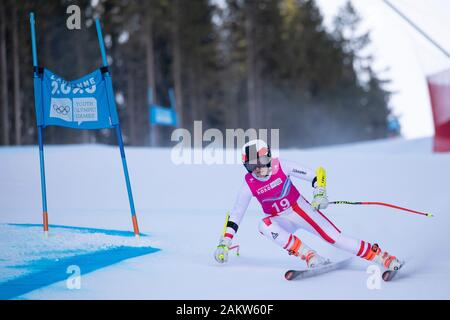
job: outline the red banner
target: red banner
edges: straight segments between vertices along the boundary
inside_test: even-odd
[[[435,131],[434,144],[433,148],[434,152],[450,152],[450,69],[449,69],[427,77],[429,91],[432,108]]]

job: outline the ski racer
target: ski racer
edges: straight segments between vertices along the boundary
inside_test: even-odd
[[[387,270],[397,270],[403,265],[396,257],[381,249],[378,245],[346,235],[331,222],[320,210],[327,208],[328,202],[326,188],[326,174],[324,169],[320,167],[315,171],[298,165],[292,162],[271,157],[271,151],[269,147],[264,141],[257,139],[246,143],[242,149],[242,161],[248,172],[241,187],[226,225],[225,232],[220,239],[214,255],[217,262],[222,263],[227,262],[229,248],[252,198],[255,197],[259,202],[265,215],[259,224],[259,232],[292,255],[305,261],[308,268],[314,268],[330,263],[330,261],[321,256],[294,234],[299,229],[303,229],[318,236],[332,245],[364,259],[374,262]],[[303,179],[311,182],[314,189],[312,203],[308,202],[298,190],[291,181],[291,177]]]

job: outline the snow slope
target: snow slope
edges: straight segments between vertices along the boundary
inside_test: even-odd
[[[136,256],[84,274],[82,269],[81,290],[69,290],[63,280],[15,297],[19,299],[450,299],[450,233],[450,202],[448,182],[450,177],[450,154],[431,154],[431,139],[409,140],[396,139],[344,146],[303,150],[280,150],[280,156],[314,168],[320,164],[327,169],[329,200],[382,201],[433,213],[436,217],[431,219],[383,207],[345,206],[330,206],[325,212],[343,232],[374,242],[408,262],[396,282],[381,283],[381,288],[372,290],[366,285],[371,274],[366,273],[368,262],[355,259],[348,268],[300,282],[289,282],[283,279],[284,270],[303,267],[303,262],[291,257],[258,233],[257,224],[263,216],[254,199],[234,241],[240,245],[240,257],[231,253],[229,263],[217,265],[212,256],[223,226],[226,211],[230,209],[243,178],[244,169],[239,165],[176,165],[171,162],[171,149],[126,148],[129,169],[141,231],[150,236],[141,239],[143,246],[152,246],[162,251]],[[77,145],[73,146],[50,146],[45,148],[49,221],[54,225],[128,231],[132,229],[127,197],[118,148],[98,145]],[[121,246],[116,235],[113,239],[84,236],[69,233],[59,228],[50,228],[49,239],[27,235],[27,228],[10,228],[7,224],[41,224],[41,203],[38,150],[35,146],[0,148],[0,282],[7,275],[1,264],[19,264],[30,255],[45,257],[55,252],[50,250],[39,253],[36,249],[62,236],[66,242],[75,239],[70,248],[80,250],[94,243],[94,251],[108,242]],[[324,255],[336,260],[349,256],[301,230],[299,236]],[[310,197],[312,192],[308,183],[293,180],[305,196]],[[14,248],[23,243],[26,238],[29,249],[18,252]]]

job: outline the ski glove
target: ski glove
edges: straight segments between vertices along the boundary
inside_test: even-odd
[[[223,263],[227,262],[228,258],[228,254],[229,248],[231,245],[232,239],[222,236],[216,249],[214,254],[215,260],[219,263]]]
[[[329,202],[327,197],[326,188],[324,187],[315,187],[313,193],[313,200],[311,204],[313,208],[317,210],[320,209],[326,209],[328,206]]]
[[[314,188],[313,195],[313,200],[311,204],[313,208],[317,210],[320,209],[326,209],[329,203],[327,196],[326,187],[326,172],[324,168],[323,167],[319,167],[316,171],[316,179],[314,179],[313,184]]]

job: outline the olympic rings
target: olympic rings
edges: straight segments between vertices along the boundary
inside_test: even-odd
[[[68,106],[63,106],[54,104],[52,107],[53,107],[54,111],[61,115],[68,115],[68,114],[70,111],[70,107]]]

